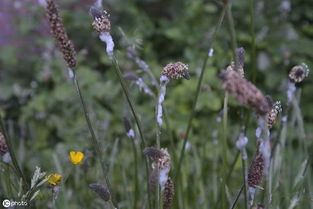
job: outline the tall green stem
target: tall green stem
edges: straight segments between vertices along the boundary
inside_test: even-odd
[[[18,163],[17,158],[14,151],[13,146],[11,142],[11,140],[9,136],[6,131],[4,124],[2,120],[2,118],[0,118],[0,129],[3,135],[9,151],[13,166],[17,174],[23,181],[23,188],[26,192],[27,191],[28,183],[25,176],[22,171]]]
[[[223,114],[223,126],[222,145],[222,187],[221,191],[222,199],[222,208],[225,209],[226,207],[226,177],[227,179],[226,171],[228,166],[227,165],[227,145],[228,125],[227,127],[228,119],[228,92],[226,92],[225,95],[224,99]]]
[[[227,7],[228,4],[224,4],[224,6],[219,18],[216,26],[215,27],[213,35],[209,43],[208,48],[205,55],[204,60],[202,67],[200,76],[198,81],[194,99],[193,100],[193,104],[192,111],[189,118],[185,135],[182,148],[180,154],[179,158],[176,172],[175,181],[177,184],[177,179],[179,176],[181,165],[184,157],[186,145],[190,132],[192,124],[192,122],[196,112],[196,108],[198,97],[199,96],[205,71],[209,57],[207,53],[208,53],[208,51],[212,49],[217,33],[221,26],[223,22],[225,14]]]
[[[137,150],[136,145],[134,139],[135,138],[131,138],[133,148],[134,160],[134,176],[135,180],[134,185],[135,185],[134,204],[133,208],[136,209],[137,207],[138,194],[139,190],[138,185],[138,167]]]
[[[111,194],[113,194],[112,191],[111,185],[108,177],[108,173],[107,168],[102,157],[103,156],[102,153],[100,144],[96,137],[95,133],[93,129],[89,115],[85,101],[82,94],[75,70],[69,69],[70,70],[73,72],[73,78],[76,89],[79,99],[80,102],[83,109],[84,114],[86,122],[87,122],[88,128],[91,135],[91,141],[94,148],[97,154],[98,159],[99,159],[102,170],[105,178],[105,182],[107,187]],[[111,204],[115,207],[113,208],[118,208],[114,201],[112,197]]]
[[[251,55],[252,73],[252,82],[254,83],[256,80],[256,49],[255,32],[255,28],[254,11],[254,0],[250,0],[250,26],[251,44]]]
[[[238,68],[238,59],[236,57],[237,42],[236,35],[235,27],[233,18],[231,10],[231,5],[228,5],[227,9],[226,14],[228,24],[229,32],[230,30],[231,43],[233,54],[233,58],[235,62],[235,69],[237,72]]]
[[[146,144],[143,134],[140,122],[136,112],[133,104],[131,100],[130,99],[129,93],[126,84],[119,66],[117,60],[113,54],[112,59],[112,63],[113,65],[119,80],[125,96],[132,113],[133,116],[135,120],[135,122],[137,126],[141,141],[140,145],[142,150],[145,148]],[[145,159],[146,172],[147,176],[147,192],[149,205],[150,209],[153,209],[152,202],[150,191],[149,174],[149,164],[147,156]]]

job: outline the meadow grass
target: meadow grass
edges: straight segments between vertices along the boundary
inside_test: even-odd
[[[137,64],[141,71],[138,75],[127,75],[121,55],[115,46],[124,47],[126,46],[116,41],[112,31],[118,30],[127,41],[126,47],[131,46],[130,38],[117,26],[111,26],[110,16],[99,7],[99,2],[91,7],[92,24],[105,48],[103,56],[114,70],[122,93],[123,111],[125,131],[121,131],[123,135],[110,140],[103,140],[96,123],[97,112],[88,102],[90,98],[79,81],[80,77],[79,59],[76,66],[76,56],[61,19],[54,6],[47,11],[53,36],[69,68],[68,73],[77,94],[85,128],[84,137],[91,139],[83,147],[67,148],[60,146],[54,150],[52,168],[47,172],[40,170],[44,165],[36,164],[36,168],[30,174],[20,162],[22,153],[17,151],[20,146],[18,139],[19,135],[10,131],[10,118],[4,117],[1,121],[0,149],[2,158],[0,165],[0,175],[1,179],[0,196],[11,201],[22,201],[27,203],[26,208],[134,208],[164,209],[175,208],[183,209],[196,208],[243,208],[248,209],[275,208],[313,208],[312,163],[310,155],[311,139],[306,126],[301,107],[301,83],[308,75],[308,66],[300,63],[290,70],[290,75],[280,78],[288,83],[281,93],[283,100],[282,108],[275,106],[277,99],[268,97],[258,89],[255,83],[258,78],[255,27],[255,1],[249,0],[251,50],[246,54],[249,58],[252,73],[250,77],[245,78],[244,58],[240,58],[237,40],[236,22],[232,14],[232,1],[218,1],[219,16],[214,26],[209,26],[213,31],[203,53],[202,65],[197,76],[189,67],[178,60],[167,65],[156,76],[148,62],[140,58],[134,48],[130,57],[133,64]],[[212,121],[209,125],[196,123],[194,118],[201,117],[197,109],[204,88],[205,72],[214,64],[209,60],[215,56],[215,42],[222,38],[227,40],[227,45],[232,53],[227,55],[228,65],[216,72],[223,99],[220,110],[204,119]],[[192,83],[192,102],[187,112],[189,117],[181,122],[186,125],[178,137],[173,125],[179,117],[173,117],[177,105],[169,106],[173,89],[188,82]],[[150,110],[144,113],[137,96],[145,93],[151,103],[143,104]],[[228,29],[228,37],[222,37],[217,34],[224,29]],[[135,95],[132,84],[144,90]],[[206,128],[211,136],[198,134]],[[119,119],[115,126],[123,127],[123,120]],[[54,4],[54,0],[47,0],[48,5]],[[148,123],[146,117],[152,118]],[[27,155],[32,152],[26,149]]]

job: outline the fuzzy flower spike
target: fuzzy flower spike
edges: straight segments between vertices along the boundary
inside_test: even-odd
[[[102,8],[96,5],[90,8],[90,13],[94,20],[92,24],[93,28],[99,33],[99,37],[102,42],[106,43],[106,51],[110,59],[114,58],[113,57],[114,44],[113,39],[110,33],[111,29],[111,23],[109,19],[110,15]]]
[[[293,67],[290,71],[288,76],[289,78],[287,93],[287,97],[288,101],[289,104],[292,100],[294,96],[294,94],[296,90],[296,85],[297,83],[301,83],[308,75],[310,70],[309,70],[308,66],[304,63],[300,64],[302,65],[297,65]]]
[[[166,86],[170,80],[171,79],[179,79],[184,78],[188,80],[190,79],[190,76],[188,70],[188,66],[181,62],[178,62],[174,63],[170,63],[165,66],[161,74],[160,81],[160,90],[158,102],[157,111],[157,122],[160,128],[162,126],[163,122],[162,117],[163,113],[162,104],[164,101],[166,93]]]
[[[55,0],[46,0],[46,15],[50,25],[51,33],[63,55],[63,57],[67,64],[69,68],[74,68],[76,65],[75,51],[73,43],[69,39],[62,22],[62,20],[59,14],[58,8],[54,1]]]
[[[223,71],[220,75],[221,78],[223,82],[223,88],[236,99],[239,104],[248,106],[252,108],[260,115],[265,115],[271,110],[271,106],[266,98],[258,88],[250,82],[241,76],[240,74],[233,70],[231,66],[229,66],[226,71]]]
[[[162,148],[160,149],[152,147],[146,147],[143,152],[146,156],[150,157],[152,161],[152,169],[153,169],[150,175],[149,182],[150,180],[150,185],[154,187],[158,184],[160,185],[162,193],[163,199],[163,208],[165,209],[169,209],[174,196],[174,186],[173,182],[170,177],[169,174],[171,167],[171,159],[169,154],[166,148]]]

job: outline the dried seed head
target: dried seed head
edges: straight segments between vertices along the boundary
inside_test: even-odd
[[[156,167],[157,165],[159,169],[162,170],[162,169],[170,167],[171,163],[171,159],[169,154],[166,148],[161,148],[160,150],[162,154],[162,157],[157,161],[159,162],[155,162],[153,166],[152,164],[153,168],[154,166]]]
[[[158,159],[162,158],[162,154],[163,155],[160,149],[159,149],[152,147],[146,147],[143,152],[143,154],[149,157],[154,161],[158,161]]]
[[[280,101],[278,101],[274,103],[271,110],[268,114],[267,121],[268,119],[268,128],[270,129],[275,124],[276,120],[276,119],[278,115],[282,110],[281,104]]]
[[[173,182],[170,177],[169,177],[165,185],[165,188],[163,192],[163,209],[170,209],[170,207],[174,197],[174,186]]]
[[[101,16],[100,18],[96,17],[93,22],[92,25],[95,30],[99,32],[110,32],[111,28],[111,24],[109,19],[105,16]]]
[[[291,82],[298,83],[302,82],[304,79],[304,78],[308,76],[309,72],[308,66],[305,64],[301,64],[303,65],[298,65],[293,67],[289,73],[289,78]]]
[[[250,82],[243,78],[236,72],[228,67],[228,69],[220,74],[220,77],[223,81],[223,88],[234,97],[235,97],[238,103],[249,106],[254,109],[258,114],[263,115],[267,113],[271,110],[271,107],[266,98],[265,98],[260,90]]]
[[[70,68],[74,68],[76,65],[75,51],[74,46],[68,37],[64,27],[62,23],[62,20],[59,14],[59,12],[57,6],[54,1],[55,0],[47,0],[46,11],[46,15],[48,19],[50,26],[51,32],[59,48],[63,54],[63,58],[67,63]]]
[[[188,70],[188,66],[184,64],[181,62],[178,62],[174,63],[170,63],[166,65],[163,69],[163,70],[161,74],[171,79],[179,79],[184,78],[188,80],[190,79],[190,76]]]
[[[100,197],[105,201],[109,201],[110,199],[110,195],[111,197],[109,190],[104,186],[100,184],[94,183],[95,184],[90,184],[89,187],[92,191],[99,195],[99,197]]]
[[[102,32],[110,32],[111,28],[111,24],[109,19],[109,15],[106,11],[101,8],[97,8],[93,6],[90,9],[90,13],[94,20],[92,24],[93,28],[97,31],[101,33]]]
[[[5,154],[9,151],[5,140],[4,136],[0,131],[0,154],[1,156]]]
[[[264,158],[262,154],[263,153],[259,153],[256,158],[253,162],[249,170],[248,175],[248,183],[249,187],[253,187],[254,188],[258,186],[261,182],[263,177],[264,171]]]
[[[162,148],[160,149],[152,147],[146,147],[143,152],[146,155],[150,157],[153,161],[152,167],[155,168],[157,168],[161,170],[165,168],[166,168],[170,167],[171,163],[171,159],[169,154],[166,148]]]

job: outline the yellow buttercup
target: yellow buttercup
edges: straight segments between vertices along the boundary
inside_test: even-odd
[[[72,150],[69,154],[69,158],[72,164],[77,165],[77,164],[81,164],[81,162],[82,162],[84,158],[84,154],[83,153],[78,151],[79,152],[73,151]]]
[[[62,176],[59,174],[52,174],[48,176],[48,183],[54,186],[56,186],[61,182]]]

